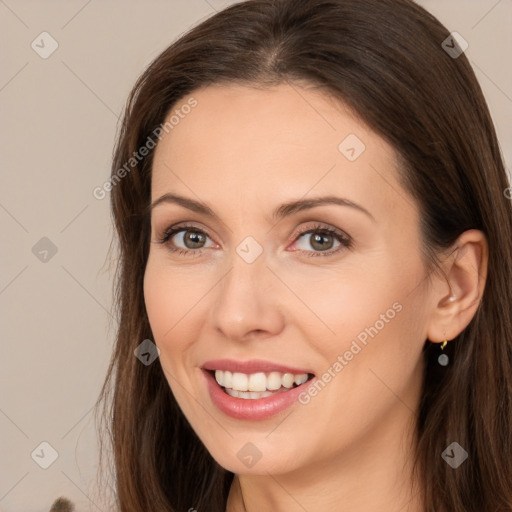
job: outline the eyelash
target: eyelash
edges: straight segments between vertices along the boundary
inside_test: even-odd
[[[304,235],[309,234],[326,234],[332,236],[341,243],[338,248],[325,251],[301,251],[306,253],[307,257],[330,256],[344,249],[350,249],[352,246],[352,240],[349,236],[331,228],[317,224],[300,231],[294,240],[294,242]],[[174,247],[167,242],[176,234],[183,231],[192,231],[207,236],[209,235],[202,230],[192,225],[183,225],[167,229],[158,241],[161,244],[167,244],[169,250],[180,255],[189,256],[198,256],[203,253],[203,249],[183,249],[178,247]]]

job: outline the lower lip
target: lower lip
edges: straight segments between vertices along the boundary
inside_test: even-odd
[[[232,397],[223,391],[216,381],[213,375],[209,371],[203,370],[202,371],[206,379],[211,399],[218,409],[227,415],[235,419],[255,421],[268,419],[285,410],[293,404],[298,401],[298,396],[311,384],[312,378],[304,383],[285,392],[281,392],[268,397],[257,399],[245,399]]]

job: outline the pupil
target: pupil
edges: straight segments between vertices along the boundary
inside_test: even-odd
[[[189,231],[187,234],[186,239],[192,243],[193,244],[200,244],[202,236],[201,234],[197,232]]]

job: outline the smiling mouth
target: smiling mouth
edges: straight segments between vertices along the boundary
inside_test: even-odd
[[[255,400],[272,396],[281,393],[289,391],[304,384],[315,376],[309,373],[296,374],[276,372],[258,372],[249,374],[238,372],[234,372],[218,370],[208,370],[222,390],[228,395],[235,398],[250,399]]]

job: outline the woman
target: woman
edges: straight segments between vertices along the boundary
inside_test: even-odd
[[[109,188],[120,251],[117,295],[120,320],[116,347],[103,391],[113,448],[117,500],[120,511],[360,511],[485,512],[512,511],[512,219],[507,180],[493,124],[480,88],[458,41],[434,17],[409,0],[249,0],[223,10],[189,31],[160,55],[141,76],[130,95],[116,149]]]

